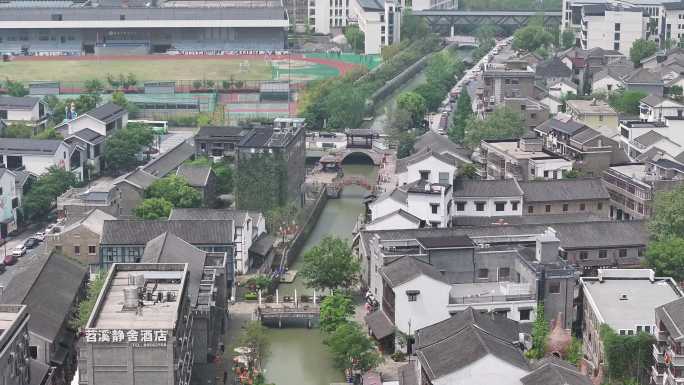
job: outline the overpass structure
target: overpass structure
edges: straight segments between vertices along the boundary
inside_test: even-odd
[[[424,18],[432,30],[438,32],[448,32],[453,31],[453,26],[476,26],[490,24],[490,25],[507,26],[518,28],[527,25],[531,17],[542,17],[545,26],[556,26],[560,25],[562,18],[562,11],[474,11],[432,9],[430,10],[415,11],[411,14]]]

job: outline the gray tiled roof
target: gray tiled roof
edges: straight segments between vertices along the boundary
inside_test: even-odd
[[[602,217],[585,213],[578,213],[574,214],[556,214],[534,215],[510,216],[494,216],[490,217],[476,216],[452,216],[452,226],[456,227],[461,226],[478,226],[501,225],[553,224],[560,223],[572,223],[594,221],[606,221],[607,217]]]
[[[155,238],[147,242],[142,258],[142,262],[147,263],[188,263],[189,275],[189,282],[188,293],[194,305],[198,297],[200,285],[206,258],[206,253],[169,232],[164,232]]]
[[[598,137],[602,135],[601,133],[595,130],[590,128],[586,128],[586,129],[580,131],[571,137],[571,140],[578,143],[583,144]]]
[[[141,189],[146,189],[154,183],[159,178],[141,169],[137,169],[121,177],[117,178],[113,183],[114,185],[125,182],[131,183]]]
[[[175,220],[116,220],[104,222],[101,244],[110,245],[143,245],[152,239],[165,232],[170,232],[187,242],[194,245],[220,245],[233,243],[232,221],[215,221],[187,220],[183,221]]]
[[[240,127],[233,127],[211,126],[202,126],[196,135],[196,139],[213,140],[217,141],[226,140],[239,140],[239,138],[247,134],[249,130],[248,128]]]
[[[680,341],[684,340],[684,298],[680,298],[654,309],[659,320],[664,323],[669,334],[676,341]]]
[[[104,137],[98,133],[88,128],[86,128],[74,133],[73,136],[74,136],[85,141],[93,143],[94,142],[99,142],[105,139],[104,138]]]
[[[170,214],[169,220],[232,220],[235,224],[235,226],[242,226],[249,211],[242,210],[230,209],[193,208],[173,208]]]
[[[567,179],[520,182],[520,187],[524,193],[524,202],[531,202],[575,201],[580,200],[609,199],[610,197],[600,178],[579,178],[575,179]]]
[[[433,157],[445,163],[456,166],[456,159],[447,153],[443,154],[432,150],[427,150],[416,153],[404,158],[396,160],[396,173],[401,173],[407,171],[407,166],[421,161],[429,158]]]
[[[90,116],[105,123],[109,123],[115,120],[125,112],[124,108],[116,104],[110,102],[102,105],[91,110],[86,112],[85,114]]]
[[[176,175],[181,176],[186,179],[189,184],[194,187],[206,187],[208,182],[209,176],[212,171],[211,165],[201,165],[181,164],[178,168]]]
[[[52,341],[56,338],[77,297],[82,283],[86,276],[87,268],[73,260],[58,254],[41,255],[38,261],[17,274],[11,281],[0,300],[4,303],[26,304],[31,315],[29,323],[30,330]],[[44,253],[44,249],[38,252]]]
[[[449,318],[416,331],[416,346],[420,348],[431,345],[459,332],[459,331],[468,326],[473,325],[486,332],[504,341],[514,343],[519,340],[519,323],[508,318],[500,317],[496,317],[491,313],[482,313],[478,310],[469,307],[464,310],[453,315]]]
[[[520,379],[523,385],[593,385],[589,377],[579,372],[577,368],[564,361],[554,358],[545,358],[536,364],[537,368],[527,375]]]
[[[392,216],[396,214],[414,223],[419,224],[421,221],[421,219],[412,214],[409,213],[402,209],[399,209],[399,210],[389,213],[383,216],[377,218],[372,221],[371,224],[374,223],[379,222]]]
[[[0,108],[7,109],[21,109],[23,110],[28,109],[32,109],[40,100],[40,98],[34,97],[24,97],[4,96],[0,96]]]
[[[32,139],[18,138],[0,138],[0,154],[9,155],[20,155],[24,154],[45,155],[54,155],[62,142],[61,140]]]
[[[453,194],[454,198],[465,197],[514,197],[523,195],[523,191],[519,187],[518,183],[515,179],[495,180],[471,180],[463,178],[460,178],[455,181],[453,188]]]
[[[413,279],[421,275],[425,275],[441,282],[445,282],[445,278],[434,266],[410,256],[403,256],[387,264],[381,268],[381,273],[391,287],[396,287]]]
[[[587,127],[586,125],[580,122],[570,119],[564,121],[554,118],[550,118],[535,128],[536,131],[544,132],[547,133],[553,130],[561,132],[568,135],[574,135],[579,131]]]
[[[362,231],[361,235],[365,238],[372,234],[377,234],[382,240],[401,240],[432,237],[440,237],[458,235],[467,235],[472,238],[491,236],[510,236],[534,234],[542,234],[549,226],[557,231],[557,236],[561,242],[561,247],[565,249],[579,249],[586,248],[640,246],[645,246],[648,242],[648,232],[646,228],[646,221],[635,220],[631,221],[615,221],[605,220],[588,222],[533,224],[524,224],[512,226],[491,225],[467,227],[408,229],[394,230]]]
[[[172,149],[151,161],[143,167],[143,170],[151,174],[159,177],[163,177],[167,175],[193,156],[195,151],[194,145],[187,141],[184,141]]]
[[[383,310],[378,310],[366,315],[364,318],[366,325],[370,328],[373,333],[374,337],[379,340],[389,336],[394,333],[394,326],[392,322]]]
[[[449,153],[458,157],[469,161],[472,151],[469,150],[460,145],[453,142],[446,136],[438,134],[429,129],[426,133],[418,137],[413,147],[415,152],[421,152],[427,150],[431,150],[440,154]]]
[[[653,94],[649,94],[649,95],[641,99],[640,101],[650,106],[655,106],[661,103],[665,98]]]
[[[500,360],[527,371],[529,366],[520,349],[509,342],[498,338],[473,325],[468,325],[455,334],[432,344],[418,349],[417,355],[426,374],[432,382],[437,379],[466,367],[490,355]]]
[[[537,64],[535,71],[537,76],[545,78],[568,78],[572,76],[572,70],[565,65],[560,58],[556,56],[552,56],[552,57]]]
[[[641,84],[650,84],[663,85],[663,81],[657,74],[653,73],[647,69],[643,68],[636,70],[624,78],[626,83]]]

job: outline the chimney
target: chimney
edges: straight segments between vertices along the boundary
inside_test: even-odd
[[[556,235],[556,231],[549,226],[544,232],[536,237],[536,257],[537,261],[543,264],[549,264],[557,262],[558,258],[558,252],[560,245],[560,241]]]

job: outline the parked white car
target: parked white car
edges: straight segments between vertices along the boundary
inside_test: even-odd
[[[17,246],[13,249],[12,250],[12,255],[16,257],[20,257],[26,254],[26,247],[22,244],[18,246]]]

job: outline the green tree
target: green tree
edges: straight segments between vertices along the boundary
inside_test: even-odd
[[[429,29],[426,22],[423,18],[413,15],[410,9],[403,10],[403,13],[401,23],[401,31],[402,41],[405,37],[410,40],[417,40],[425,37],[429,33]]]
[[[608,97],[608,102],[616,111],[627,114],[639,114],[639,110],[640,100],[647,96],[645,92],[633,90],[623,90],[610,93]]]
[[[409,131],[403,131],[398,134],[397,158],[401,159],[409,156],[413,152],[413,148],[416,141],[416,137],[414,133]]]
[[[544,311],[544,307],[543,303],[539,303],[537,307],[535,319],[532,330],[532,348],[525,353],[529,358],[538,359],[544,357],[547,337],[549,333],[549,325],[545,318]]]
[[[328,296],[321,302],[320,309],[320,328],[323,332],[332,333],[341,325],[348,322],[349,317],[354,314],[354,305],[352,299],[347,295],[337,292]]]
[[[344,32],[345,38],[346,36],[347,41],[355,52],[363,52],[365,44],[365,34],[361,31],[359,27],[355,25],[350,25],[345,28]]]
[[[561,47],[564,49],[568,49],[574,46],[575,46],[575,33],[568,29],[566,29],[562,32],[561,37]]]
[[[22,204],[25,216],[29,218],[36,218],[47,214],[55,203],[57,198],[67,190],[77,184],[77,177],[72,173],[62,168],[52,166],[32,184],[29,190],[24,196]]]
[[[653,205],[653,213],[648,225],[651,237],[660,241],[676,237],[679,238],[684,238],[684,185],[680,186],[670,191],[664,191],[656,193]]]
[[[402,110],[408,111],[411,117],[411,121],[414,127],[420,126],[426,112],[426,106],[425,99],[417,93],[413,92],[403,92],[397,97],[396,102],[397,109]]]
[[[152,130],[149,126],[141,124],[129,123],[126,128],[118,130],[114,134],[107,136],[104,154],[105,164],[110,171],[120,173],[133,169],[138,164],[138,160],[136,156],[145,146],[149,146],[152,142],[154,137]]]
[[[469,119],[466,124],[466,130],[464,143],[471,148],[475,148],[480,144],[481,140],[518,138],[526,131],[521,118],[518,113],[506,107],[502,107],[489,114],[484,120],[476,119]]]
[[[542,25],[532,24],[517,30],[514,34],[512,48],[516,50],[528,52],[533,52],[540,48],[546,49],[552,44],[553,40],[552,34],[546,31]]]
[[[582,344],[582,340],[577,339],[573,336],[571,339],[571,344],[567,352],[565,357],[566,361],[570,362],[572,365],[577,366],[580,364],[580,361],[583,357]]]
[[[412,91],[421,96],[425,101],[426,109],[429,111],[436,111],[440,107],[441,103],[445,96],[448,91],[449,90],[441,85],[430,83],[422,83]]]
[[[446,49],[434,54],[428,59],[428,63],[425,70],[426,78],[427,83],[436,86],[447,86],[444,88],[451,88],[456,82],[455,76],[460,74],[464,70],[464,66],[461,60],[457,58],[451,49]]]
[[[101,97],[97,94],[88,94],[86,95],[81,95],[77,98],[72,98],[61,100],[52,95],[49,96],[45,99],[52,112],[52,117],[51,119],[54,124],[58,124],[64,121],[66,117],[66,111],[71,109],[73,103],[75,111],[80,115],[96,107],[101,101]]]
[[[473,117],[472,102],[468,91],[464,88],[460,94],[457,101],[456,110],[452,115],[452,119],[448,134],[450,139],[455,142],[462,143],[465,137],[465,129],[468,121]]]
[[[328,114],[327,124],[330,129],[342,129],[352,127],[358,127],[362,121],[365,104],[365,97],[359,89],[351,84],[346,84],[331,91],[326,99],[324,107]]]
[[[666,239],[655,241],[651,241],[648,246],[646,253],[646,261],[647,265],[655,270],[659,276],[668,276],[672,277],[678,282],[684,281],[684,238],[678,237],[672,237]]]
[[[459,176],[469,179],[476,179],[478,176],[478,171],[475,165],[471,163],[465,163],[467,164],[463,164],[459,171]]]
[[[29,91],[22,83],[17,81],[13,81],[9,79],[6,79],[5,84],[5,88],[10,96],[18,97],[22,97],[28,95]]]
[[[84,91],[89,94],[99,94],[103,92],[105,87],[104,83],[101,80],[97,79],[89,79],[91,80],[86,80],[84,83]]]
[[[198,191],[188,184],[187,180],[181,176],[173,175],[159,179],[152,183],[145,192],[146,198],[159,198],[164,199],[170,203],[173,207],[180,208],[187,208],[200,207],[202,203],[202,199],[201,195]]]
[[[64,139],[62,135],[53,128],[49,128],[40,132],[36,135],[33,136],[33,138],[38,139],[45,139],[62,140]]]
[[[674,85],[669,88],[669,95],[674,98],[677,99],[681,98],[683,94],[683,90],[682,86],[676,85]]]
[[[138,108],[135,104],[128,101],[124,93],[120,91],[115,91],[112,95],[111,101],[115,104],[126,109],[130,114],[134,114],[138,112]]]
[[[244,332],[240,337],[238,342],[241,347],[246,347],[248,352],[244,355],[247,357],[249,363],[249,367],[254,368],[260,371],[265,361],[270,354],[270,341],[266,333],[266,328],[258,321],[249,321],[245,327]]]
[[[137,218],[150,220],[161,219],[167,219],[169,216],[173,207],[172,203],[163,198],[146,198],[133,210]]]
[[[307,286],[320,289],[326,289],[351,288],[358,280],[358,275],[360,271],[360,265],[357,259],[353,255],[351,247],[347,241],[342,239],[331,236],[326,236],[320,243],[309,250],[303,255],[304,261],[302,269],[299,273],[307,282]]]
[[[72,327],[77,330],[83,328],[86,324],[91,314],[101,290],[104,284],[107,273],[107,271],[102,270],[89,282],[86,297],[78,305],[76,316],[70,322]]]
[[[354,322],[347,322],[339,325],[337,329],[329,335],[325,342],[329,349],[333,357],[334,364],[338,369],[361,374],[376,367],[380,363],[382,358],[376,350],[373,342],[369,338],[358,323]]]
[[[400,133],[405,132],[412,129],[413,125],[412,117],[410,112],[406,110],[401,109],[394,107],[396,108],[388,108],[387,113],[388,118],[387,120],[386,131],[393,133],[397,137],[395,138],[398,142]]]
[[[34,128],[22,123],[12,123],[5,128],[3,132],[3,137],[8,138],[30,138],[33,134],[33,129]]]
[[[381,47],[381,56],[383,60],[383,61],[387,61],[397,54],[401,51],[401,45],[397,43],[396,43],[394,44],[393,44]]]
[[[607,325],[603,324],[600,329],[600,337],[603,343],[603,347],[606,370],[605,374],[609,383],[624,383],[642,375],[644,370],[650,368],[653,358],[652,354],[654,339],[652,335],[642,332],[640,332],[635,335],[619,335]]]
[[[640,66],[641,60],[645,58],[654,55],[657,49],[657,46],[655,42],[650,40],[642,39],[636,39],[633,43],[630,49],[629,55],[631,60],[635,66]]]

